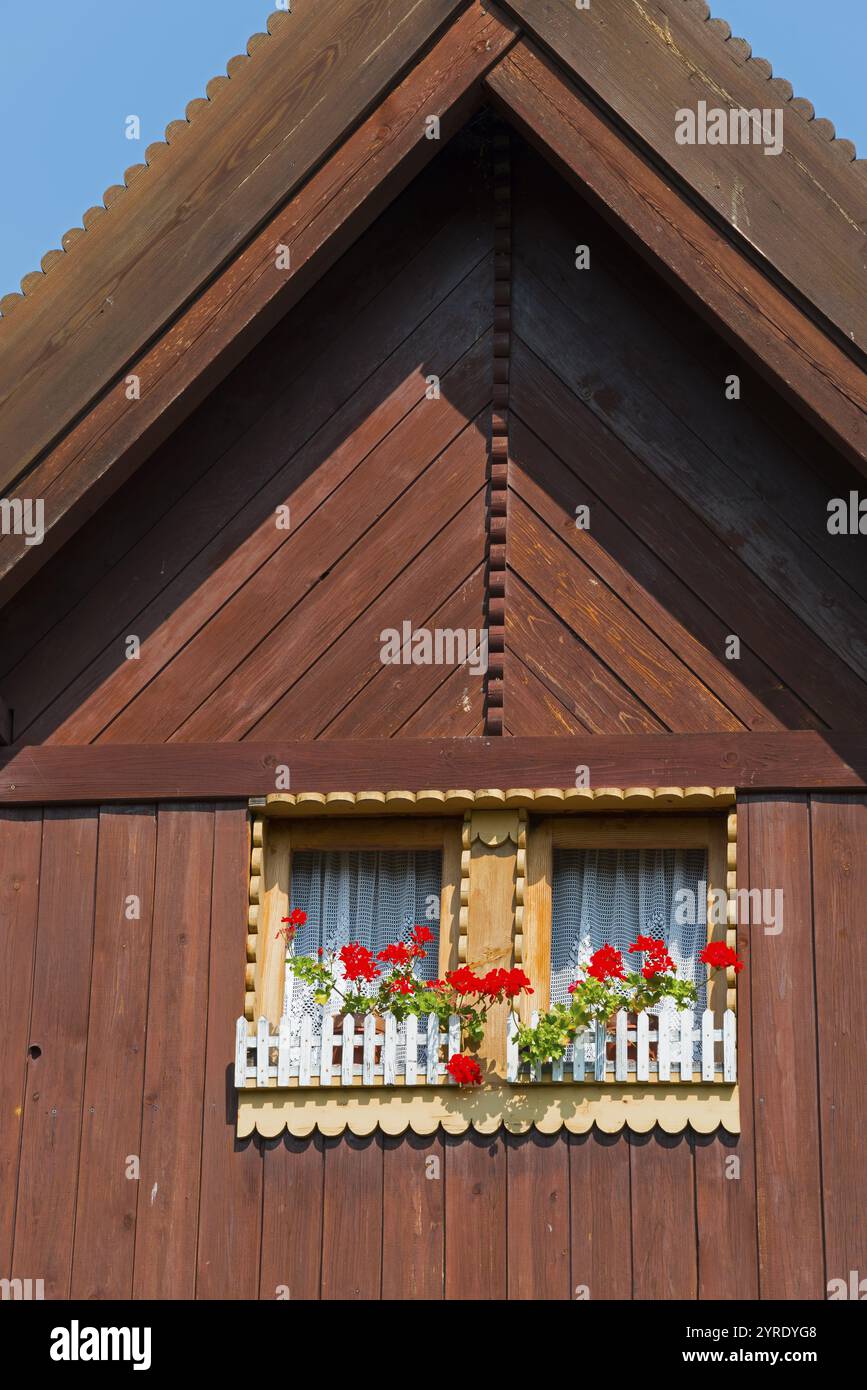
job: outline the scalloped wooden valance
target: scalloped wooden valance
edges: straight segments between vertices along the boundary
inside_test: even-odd
[[[271,1139],[285,1132],[302,1138],[317,1130],[327,1137],[349,1132],[360,1137],[379,1128],[384,1134],[399,1135],[408,1131],[427,1136],[440,1128],[446,1133],[459,1134],[471,1129],[491,1135],[503,1126],[509,1133],[522,1134],[532,1127],[548,1135],[564,1128],[573,1133],[587,1132],[594,1124],[605,1133],[617,1133],[625,1127],[636,1133],[646,1133],[658,1124],[666,1133],[681,1133],[687,1126],[705,1135],[721,1127],[733,1135],[740,1132],[738,1085],[650,1085],[580,1084],[521,1088],[493,1082],[470,1092],[451,1087],[350,1090],[345,1092],[291,1091],[239,1092],[237,1134],[240,1139],[255,1133]]]

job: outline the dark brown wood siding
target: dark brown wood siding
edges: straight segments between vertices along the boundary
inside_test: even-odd
[[[867,669],[867,589],[860,537],[827,534],[827,502],[849,492],[849,468],[776,397],[735,353],[706,327],[540,158],[515,141],[513,159],[513,325],[505,724],[512,734],[588,731],[594,734],[856,726],[864,717]],[[740,400],[726,400],[726,381],[740,377]],[[589,248],[590,269],[575,268],[578,248]],[[730,635],[740,638],[740,658],[726,659]],[[577,508],[589,508],[589,529],[576,527]]]
[[[567,1299],[584,1285],[592,1298],[824,1297],[827,1281],[863,1267],[865,1037],[858,998],[864,976],[865,796],[818,795],[746,797],[738,808],[741,886],[784,890],[784,930],[741,929],[747,964],[740,995],[742,1135],[478,1136],[235,1141],[232,1111],[233,1022],[242,1009],[248,838],[246,811],[238,803],[4,812],[0,818],[0,892],[3,952],[0,1165],[0,1275],[45,1279],[48,1297],[273,1298],[283,1289],[293,1298],[472,1297]],[[139,899],[138,917],[127,917],[131,897]]]
[[[508,517],[496,517],[496,536],[505,535],[504,682],[505,729],[512,734],[698,732],[857,727],[867,706],[867,593],[859,537],[827,534],[827,500],[849,494],[851,471],[516,135],[512,139],[513,257],[495,256],[492,130],[483,116],[450,145],[303,300],[0,615],[0,691],[13,712],[15,740],[30,743],[141,743],[472,735],[484,729],[483,682],[464,667],[382,665],[378,635],[387,627],[480,628],[486,615],[486,485],[495,357],[509,336],[495,331],[495,293],[512,300]],[[591,269],[575,269],[576,247],[587,245]],[[724,397],[730,375],[740,377],[740,401]],[[576,508],[589,507],[589,529],[576,529]],[[140,657],[126,659],[131,636],[141,640]],[[439,399],[427,395],[430,377],[440,378]]]
[[[485,489],[493,370],[493,209],[488,168],[473,128],[442,155],[57,557],[0,618],[2,696],[15,711],[15,737],[28,743],[154,742],[266,739],[291,727],[298,737],[470,734],[482,726],[482,681],[450,666],[382,666],[379,635],[386,627],[483,628],[484,622]],[[129,637],[141,640],[140,658],[127,660]]]

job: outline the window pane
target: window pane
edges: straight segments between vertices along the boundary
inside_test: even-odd
[[[707,852],[703,849],[676,850],[672,849],[566,849],[554,851],[551,982],[551,1002],[569,1002],[568,985],[578,978],[593,952],[607,942],[623,953],[626,969],[640,969],[644,956],[627,952],[638,933],[665,940],[680,979],[691,979],[698,988],[698,1010],[706,1007],[706,967],[697,959],[707,940]]]
[[[415,977],[428,981],[437,978],[442,855],[440,850],[416,851],[300,851],[292,854],[290,904],[307,912],[307,924],[298,931],[293,948],[296,954],[315,956],[320,946],[326,954],[356,940],[375,954],[391,943],[407,942],[415,924],[425,924],[435,935],[427,945],[425,958],[416,961]],[[310,989],[293,980],[290,1012],[297,1018],[305,1011],[318,1018]]]

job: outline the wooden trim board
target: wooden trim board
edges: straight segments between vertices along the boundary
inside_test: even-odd
[[[391,785],[418,792],[427,787],[553,788],[559,798],[580,764],[588,767],[597,788],[698,787],[768,790],[798,789],[857,790],[867,786],[867,734],[798,731],[738,733],[436,739],[323,740],[302,743],[40,746],[0,751],[0,804],[11,805],[199,799],[242,799],[274,793],[277,767],[289,767],[292,785],[303,791],[326,793]]]

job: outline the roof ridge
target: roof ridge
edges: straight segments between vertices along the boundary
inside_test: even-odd
[[[750,68],[768,82],[777,101],[795,112],[814,131],[815,135],[825,143],[862,177],[867,173],[867,159],[858,159],[856,147],[852,141],[837,136],[833,122],[826,118],[816,117],[814,105],[806,98],[795,96],[792,84],[784,78],[774,76],[772,64],[766,59],[753,56],[751,44],[745,39],[734,36],[730,25],[725,19],[712,16],[708,0],[681,0],[682,4],[696,14],[720,40],[731,58],[738,66]]]
[[[164,139],[153,142],[145,149],[144,163],[134,164],[125,171],[123,184],[113,184],[104,192],[102,204],[95,205],[83,213],[82,225],[71,228],[61,237],[61,248],[50,249],[41,259],[41,269],[26,273],[21,280],[21,292],[11,292],[0,298],[0,318],[8,317],[44,280],[45,276],[65,258],[75,244],[87,231],[124,193],[128,187],[150,169],[155,160],[161,161],[165,151],[191,123],[204,113],[218,95],[250,62],[256,50],[270,38],[291,16],[291,0],[290,8],[274,10],[267,19],[267,32],[255,32],[247,41],[245,53],[231,57],[226,66],[226,75],[218,74],[207,82],[205,97],[194,97],[186,106],[184,119],[173,120],[166,126]]]

